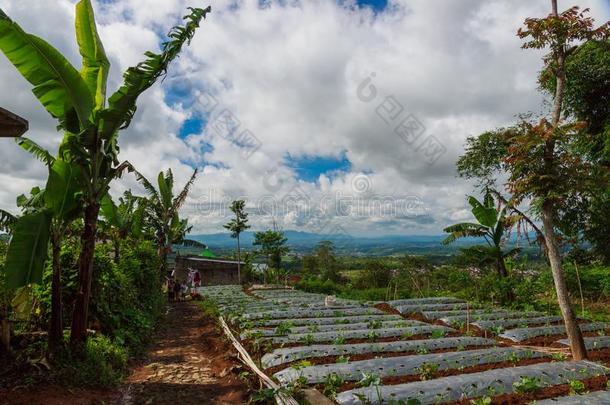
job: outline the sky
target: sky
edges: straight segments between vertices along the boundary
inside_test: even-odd
[[[220,0],[211,2],[212,12],[164,79],[140,98],[137,115],[120,137],[120,160],[128,160],[152,180],[160,170],[172,169],[180,187],[197,167],[200,173],[181,212],[193,226],[194,233],[217,233],[229,219],[228,206],[233,199],[246,199],[253,231],[273,227],[319,233],[355,235],[440,234],[448,224],[471,219],[465,196],[474,192],[473,184],[457,177],[455,167],[467,137],[514,123],[520,113],[548,111],[548,102],[536,89],[543,51],[523,50],[515,33],[526,17],[548,15],[550,0],[509,0]],[[119,87],[123,71],[143,59],[145,50],[157,51],[170,27],[179,23],[187,7],[208,5],[198,0],[107,0],[93,2],[99,31],[111,64],[109,93]],[[1,9],[27,31],[46,39],[80,69],[80,60],[74,36],[74,0],[0,0]],[[32,94],[30,86],[0,54],[0,105],[30,120],[29,136],[54,153],[62,137],[53,121]],[[47,169],[8,139],[0,139],[0,207],[16,213],[15,197],[45,183]],[[589,8],[599,24],[610,19],[608,0],[559,1],[562,10],[575,4]],[[145,194],[132,175],[114,182],[111,191],[115,197],[130,187],[137,194]]]

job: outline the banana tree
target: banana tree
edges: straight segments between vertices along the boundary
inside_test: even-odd
[[[191,187],[197,176],[198,170],[195,169],[189,180],[179,194],[175,196],[173,192],[174,180],[172,171],[169,169],[165,173],[160,172],[157,178],[158,189],[144,176],[135,170],[136,177],[143,186],[149,195],[149,200],[146,207],[148,222],[154,230],[158,254],[161,260],[161,274],[165,275],[167,255],[172,252],[172,244],[177,243],[184,243],[186,234],[190,231],[191,227],[189,227],[187,219],[180,219],[178,211],[185,201]]]
[[[147,199],[135,196],[128,190],[119,199],[119,203],[117,206],[108,194],[102,199],[101,206],[101,210],[104,220],[102,226],[103,230],[102,233],[108,236],[112,243],[115,255],[114,260],[118,263],[120,259],[120,241],[128,237],[139,238],[142,234],[144,215]]]
[[[493,196],[487,192],[482,203],[474,197],[469,195],[468,201],[472,209],[471,211],[478,223],[470,223],[470,222],[455,224],[444,229],[449,235],[442,242],[445,246],[461,238],[470,237],[475,237],[484,238],[487,244],[475,247],[481,255],[482,262],[490,259],[495,262],[497,272],[500,277],[508,277],[508,272],[505,263],[505,258],[515,255],[519,251],[518,247],[507,251],[503,250],[504,237],[507,229],[511,227],[513,223],[512,217],[507,216],[507,206],[499,210],[495,207]]]
[[[48,170],[48,181],[44,191],[37,187],[32,189],[29,197],[22,195],[17,198],[17,204],[24,214],[16,222],[16,230],[7,254],[7,273],[12,286],[19,286],[41,281],[44,260],[40,260],[40,265],[25,262],[30,256],[24,256],[24,252],[38,251],[41,256],[35,256],[45,259],[50,241],[52,256],[52,269],[51,320],[49,326],[49,348],[53,354],[59,349],[63,341],[63,328],[61,290],[61,267],[60,258],[61,244],[67,229],[82,212],[81,193],[78,181],[81,177],[78,166],[53,157],[49,152],[28,138],[17,138],[16,143],[45,164]],[[35,230],[38,237],[28,239],[31,230]],[[20,271],[28,266],[31,273]],[[32,224],[39,226],[32,228]]]
[[[108,192],[111,181],[117,178],[129,165],[118,161],[118,135],[120,130],[128,127],[136,111],[136,103],[139,96],[165,74],[170,64],[180,53],[184,44],[189,43],[201,21],[211,9],[190,8],[190,13],[184,17],[186,25],[174,27],[168,34],[160,53],[146,52],[146,60],[126,70],[122,86],[107,99],[106,94],[107,77],[110,65],[98,34],[90,0],[80,0],[76,5],[76,37],[82,61],[80,72],[57,50],[41,38],[25,32],[0,9],[0,49],[17,69],[33,86],[33,93],[50,114],[59,122],[59,129],[64,130],[64,138],[59,149],[59,161],[65,162],[66,166],[79,168],[79,183],[82,198],[84,227],[81,236],[81,250],[79,260],[79,284],[73,313],[71,333],[71,345],[75,354],[82,354],[87,335],[87,321],[97,223],[102,199]],[[35,218],[27,229],[31,237],[48,237],[50,219]],[[40,252],[42,244],[37,244],[32,251],[23,247],[24,257],[32,259],[23,264],[23,272],[28,272],[28,263],[44,262],[44,254]]]

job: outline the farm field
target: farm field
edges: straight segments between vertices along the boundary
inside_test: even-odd
[[[512,405],[563,404],[610,405],[610,0],[329,0],[250,0],[205,2],[189,0],[4,0],[0,1],[0,371],[0,405],[352,405]]]
[[[432,297],[368,303],[351,300],[338,300],[331,304],[325,303],[326,296],[287,288],[245,290],[239,286],[211,286],[198,289],[205,300],[217,306],[221,316],[260,369],[282,388],[276,392],[299,398],[312,387],[332,402],[340,404],[480,404],[578,403],[605,403],[610,373],[610,324],[581,320],[581,326],[593,361],[571,361],[566,345],[565,330],[556,317],[533,311],[523,312],[487,307],[477,307],[453,297]]]

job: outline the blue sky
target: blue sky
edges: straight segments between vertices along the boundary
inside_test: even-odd
[[[386,8],[387,4],[387,0],[357,0],[357,2],[361,7],[366,6],[370,7],[374,10],[378,12],[381,11]]]
[[[339,172],[349,172],[352,166],[351,161],[347,158],[345,150],[338,156],[313,156],[293,157],[287,154],[285,159],[286,165],[294,171],[298,179],[309,182],[315,182],[319,179],[320,175],[324,174],[331,178],[339,174]]]

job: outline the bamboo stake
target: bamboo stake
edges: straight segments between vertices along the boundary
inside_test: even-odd
[[[279,392],[280,386],[273,381],[273,380],[260,370],[247,351],[235,337],[222,316],[219,319],[220,324],[225,334],[229,339],[239,354],[238,358],[256,374],[257,374],[261,382],[267,387],[272,389],[276,392],[275,397],[277,405],[299,405],[297,401],[289,395]]]
[[[574,264],[576,272],[578,283],[580,295],[581,303],[581,317],[583,317],[583,319],[585,315],[584,300],[583,292],[578,267],[576,261],[574,261]]]

